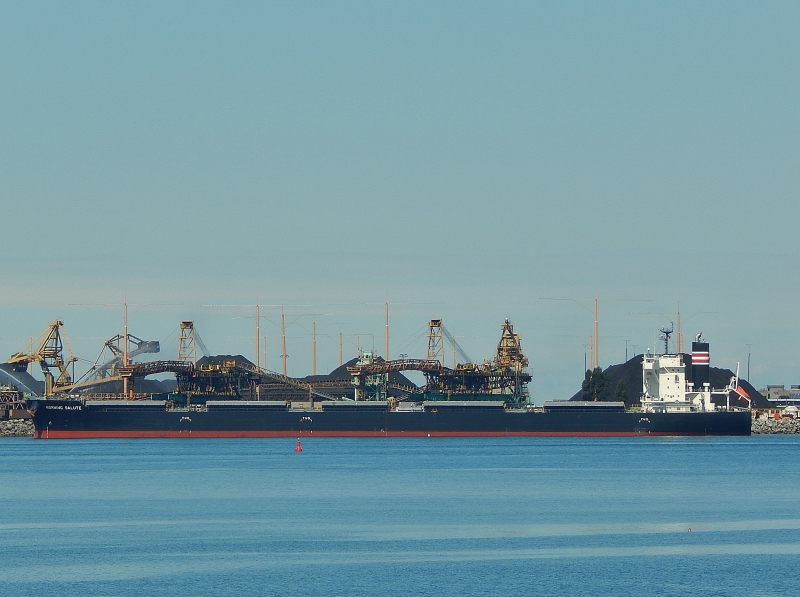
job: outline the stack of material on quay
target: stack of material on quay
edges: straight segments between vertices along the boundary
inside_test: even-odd
[[[8,420],[0,420],[0,437],[33,437],[34,433],[34,426],[31,419],[10,419]]]
[[[643,391],[642,374],[642,355],[637,355],[625,363],[609,366],[604,372],[609,381],[606,394],[601,397],[601,401],[614,401],[619,399],[614,397],[620,381],[624,381],[627,388],[626,407],[638,404]],[[735,374],[727,369],[710,367],[710,383],[712,388],[724,388]],[[745,380],[740,379],[739,383],[741,388],[745,390],[750,397],[754,408],[766,408],[770,406],[769,401]],[[686,366],[686,380],[691,383],[692,379],[691,354],[684,354],[684,362]],[[730,402],[731,406],[746,407],[747,403],[738,399],[733,393]],[[569,400],[582,400],[580,390]]]

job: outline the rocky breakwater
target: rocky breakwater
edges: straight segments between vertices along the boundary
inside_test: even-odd
[[[793,419],[785,418],[779,419],[759,417],[751,422],[751,434],[800,434],[800,419]]]
[[[33,437],[34,433],[34,426],[32,420],[28,419],[10,419],[6,420],[0,420],[0,437]]]

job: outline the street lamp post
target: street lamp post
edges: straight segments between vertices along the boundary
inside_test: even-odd
[[[747,378],[748,384],[750,381],[750,368],[751,348],[752,344],[747,344],[748,349],[747,370]]]

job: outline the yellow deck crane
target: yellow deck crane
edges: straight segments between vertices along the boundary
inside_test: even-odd
[[[25,371],[30,363],[38,362],[43,372],[45,380],[45,396],[51,396],[62,388],[72,385],[72,379],[68,367],[77,360],[72,351],[66,336],[60,331],[64,323],[60,320],[56,320],[50,324],[46,330],[29,345],[28,352],[22,351],[13,355],[8,359],[9,363],[15,365],[14,369],[20,372]],[[66,361],[63,357],[63,350],[65,344],[70,355]],[[52,369],[58,369],[58,377],[54,376]]]

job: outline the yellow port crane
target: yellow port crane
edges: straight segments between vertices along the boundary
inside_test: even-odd
[[[512,369],[519,371],[523,369],[529,365],[529,361],[522,351],[519,333],[513,332],[513,326],[510,321],[506,318],[501,326],[502,333],[500,342],[498,343],[495,361],[495,366],[499,369]]]
[[[51,396],[57,391],[72,384],[72,377],[67,368],[77,360],[72,351],[67,338],[61,331],[64,323],[60,320],[56,320],[50,324],[46,330],[30,344],[28,348],[29,352],[21,351],[13,355],[8,359],[8,363],[14,365],[14,369],[20,372],[25,371],[30,363],[38,362],[41,367],[45,380],[45,396]],[[63,350],[65,344],[70,355],[66,361],[63,357]],[[58,369],[58,377],[55,377],[51,369]]]

